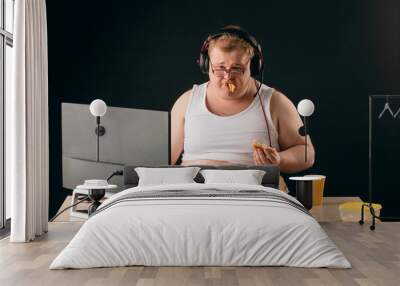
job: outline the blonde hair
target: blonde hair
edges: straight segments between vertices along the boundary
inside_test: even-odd
[[[226,52],[230,52],[237,49],[243,50],[248,55],[250,59],[254,56],[254,49],[248,42],[241,38],[233,34],[227,33],[223,33],[222,35],[210,40],[208,50],[209,55],[211,51],[215,46],[217,46],[222,49],[222,51]],[[238,26],[233,25],[229,25],[222,28],[223,29],[227,29],[231,28],[236,29],[242,29]]]

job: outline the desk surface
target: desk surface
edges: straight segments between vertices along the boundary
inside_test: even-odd
[[[319,206],[315,206],[310,210],[311,214],[315,217],[317,221],[322,222],[328,222],[341,221],[339,210],[339,205],[345,202],[358,201],[362,200],[358,197],[324,197],[324,201],[323,205]],[[85,221],[85,219],[74,217],[70,217],[70,213],[68,209],[55,220],[60,222],[64,221]],[[69,206],[71,201],[72,196],[68,196],[64,201],[60,209],[60,210],[65,208]]]
[[[346,202],[361,202],[362,200],[358,197],[324,197],[323,202],[323,204],[319,206],[313,206],[313,207],[310,211],[313,216],[320,222],[328,222],[341,221],[341,219],[339,209],[339,205]]]

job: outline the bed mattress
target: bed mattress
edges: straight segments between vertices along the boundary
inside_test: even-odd
[[[50,269],[108,267],[136,265],[153,266],[277,266],[351,268],[350,263],[327,235],[320,225],[296,199],[275,189],[256,185],[228,184],[205,184],[194,183],[166,185],[140,186],[125,190],[109,198],[99,208],[84,224],[72,240],[50,265]]]

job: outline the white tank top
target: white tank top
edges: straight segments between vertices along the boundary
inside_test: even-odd
[[[236,114],[229,116],[219,116],[209,111],[206,105],[206,92],[208,82],[198,85],[193,85],[192,94],[189,98],[188,104],[185,115],[184,138],[184,151],[182,160],[201,160],[199,159],[228,161],[237,164],[243,164],[250,165],[254,164],[253,157],[252,141],[255,139],[260,143],[269,144],[268,133],[266,124],[258,96],[254,97],[252,103],[244,110]],[[279,151],[278,134],[276,129],[272,121],[270,111],[270,101],[273,89],[263,84],[260,90],[261,99],[263,103],[269,126],[271,142],[271,145]]]

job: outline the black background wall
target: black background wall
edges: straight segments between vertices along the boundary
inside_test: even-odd
[[[400,25],[400,5],[399,1],[275,1],[215,1],[211,0],[178,2],[168,1],[75,1],[59,0],[47,2],[49,63],[50,173],[50,216],[56,212],[67,193],[62,187],[61,152],[61,102],[69,102],[89,104],[94,98],[101,98],[110,106],[164,110],[169,110],[179,95],[191,88],[192,84],[206,81],[195,63],[201,44],[209,33],[227,24],[240,25],[252,33],[262,45],[266,64],[264,83],[283,91],[296,105],[302,98],[310,98],[316,105],[316,111],[311,119],[312,137],[317,153],[315,165],[309,172],[316,172],[327,175],[326,195],[360,196],[366,200],[368,192],[368,94],[400,94],[400,42],[398,29]]]

